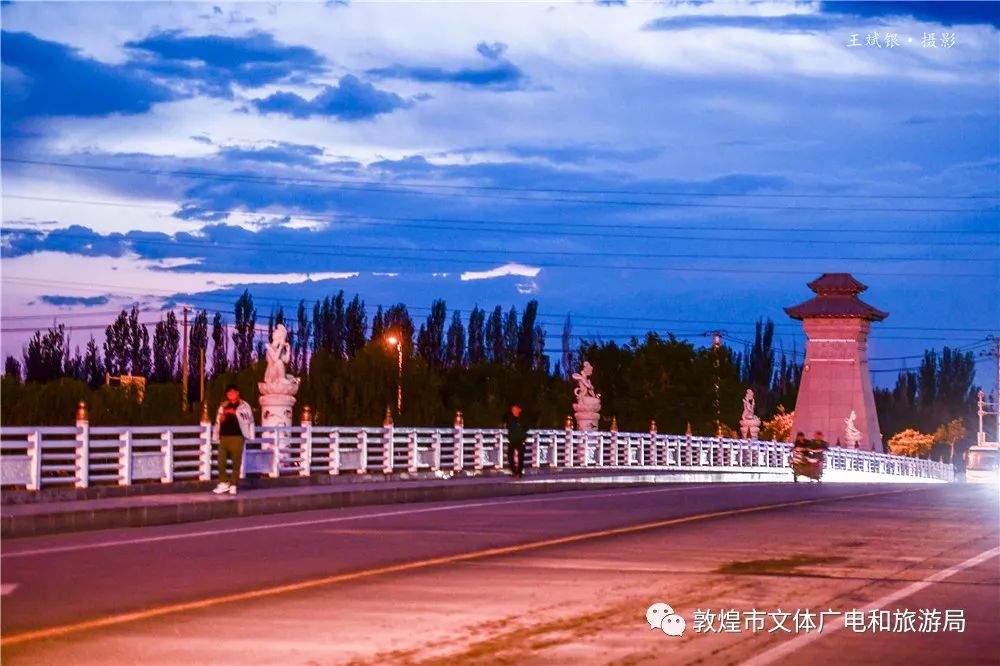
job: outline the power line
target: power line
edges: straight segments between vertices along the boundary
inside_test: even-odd
[[[731,238],[707,236],[673,236],[625,233],[629,231],[650,229],[657,230],[712,232],[774,233],[865,234],[898,234],[909,236],[916,234],[962,235],[995,235],[999,231],[955,230],[932,230],[860,228],[850,229],[820,229],[807,227],[771,226],[766,227],[743,225],[738,226],[670,225],[637,225],[633,223],[599,223],[565,222],[549,219],[543,223],[573,230],[575,236],[608,238],[608,234],[580,232],[576,229],[606,229],[615,231],[614,237],[627,238],[651,238],[669,240],[711,240],[749,242],[773,242],[777,240],[750,237]],[[399,227],[416,229],[467,230],[488,233],[504,233],[565,236],[567,231],[539,229],[540,221],[455,218],[429,218],[337,213],[317,214],[286,210],[253,211],[198,207],[199,212],[215,215],[270,216],[286,216],[318,222],[333,223],[349,220],[357,224],[373,224],[377,222],[393,222],[393,230]],[[157,211],[173,215],[178,211],[159,206],[152,206],[137,203],[4,194],[5,198],[32,201],[128,208]],[[942,242],[875,240],[850,240],[851,245],[965,245],[981,247],[981,242],[946,241]],[[838,244],[844,244],[844,239],[790,239],[782,237],[779,242]],[[504,225],[501,227],[486,227],[482,225]]]
[[[39,278],[28,278],[13,276],[3,276],[0,280],[42,286],[73,286],[75,289],[99,293],[108,288],[124,292],[160,298],[185,296],[174,291],[152,288],[146,289],[93,283],[89,286],[82,286],[72,282]],[[609,319],[625,319],[646,325],[650,322],[667,323],[696,323],[720,326],[743,326],[750,329],[756,327],[754,322],[720,322],[708,320],[677,320],[653,317],[643,318],[606,317]],[[194,294],[184,300],[189,302],[200,301],[212,302],[232,306],[232,298],[238,298],[244,290],[209,292],[203,295]],[[879,326],[880,329],[943,331],[973,331],[978,329],[961,328],[908,327]],[[266,301],[273,304],[283,305],[288,304],[291,310],[296,309],[301,299],[273,298],[268,297]],[[540,314],[541,317],[558,319],[550,325],[559,326],[566,315],[562,314]],[[416,312],[429,312],[431,307],[408,305],[406,310]],[[927,336],[918,336],[909,338],[895,337],[890,339],[934,339]],[[469,311],[473,308],[453,306],[452,310]],[[792,326],[798,330],[798,326],[792,323],[786,324],[778,322],[775,326]],[[369,307],[389,307],[395,304],[373,304]],[[632,335],[618,336],[622,339],[631,339]],[[574,315],[570,317],[583,318],[588,315]],[[980,338],[963,338],[967,340],[980,340]],[[163,296],[158,296],[151,292],[159,292]],[[742,339],[740,343],[751,344]],[[957,339],[951,337],[937,339]],[[258,302],[265,300],[258,298]]]
[[[337,257],[440,261],[441,257],[426,258],[426,253],[467,255],[471,250],[434,247],[392,248],[375,245],[325,244],[311,243],[271,242],[266,245],[267,252],[298,255],[303,254]],[[781,259],[788,261],[821,261],[940,262],[977,262],[995,264],[996,258],[982,257],[861,257],[855,255],[843,256],[790,256],[786,254]],[[203,242],[157,238],[134,238],[126,241],[134,246],[140,244],[163,245],[173,247],[187,247],[204,250],[222,247],[238,250],[262,250],[261,244],[214,240],[207,243]],[[618,258],[676,259],[762,261],[773,262],[773,257],[756,255],[641,253],[614,252],[611,256]],[[477,254],[492,254],[519,258],[523,261],[530,261],[530,256],[575,257],[607,257],[609,252],[492,249],[478,248],[473,251]],[[73,232],[59,233],[60,238],[93,239],[91,235]],[[495,264],[499,259],[462,259],[462,263]],[[422,256],[415,257],[380,254],[385,251],[417,253]],[[579,267],[602,268],[601,264],[584,264]],[[455,263],[457,259],[444,259]],[[649,267],[655,271],[659,267]]]
[[[837,198],[860,199],[936,199],[954,200],[975,199],[999,199],[999,195],[955,194],[951,195],[913,194],[863,194],[853,193],[845,194],[823,193],[727,193],[712,191],[677,191],[620,189],[616,190],[602,190],[582,188],[558,188],[516,187],[489,185],[455,184],[421,181],[398,181],[394,184],[400,187],[418,187],[435,189],[534,192],[577,193],[612,195],[624,194],[629,195],[761,198]],[[385,184],[379,181],[350,180],[352,179],[294,177],[295,181],[310,182],[324,184],[349,184],[354,185]],[[25,164],[82,168],[97,168],[102,165],[85,165],[46,161],[11,158],[3,158],[7,161]],[[212,174],[216,172],[196,172],[186,171],[185,174]]]
[[[165,175],[186,178],[203,179],[260,184],[289,184],[310,187],[327,187],[332,184],[338,185],[341,190],[424,196],[453,196],[452,192],[425,191],[410,189],[418,186],[368,184],[349,181],[339,182],[333,179],[283,178],[275,176],[257,176],[226,174],[203,171],[154,169],[32,160],[4,157],[5,162],[36,166],[127,173],[139,175]],[[735,204],[719,204],[655,201],[595,199],[578,199],[567,197],[507,196],[493,194],[471,194],[467,192],[462,195],[468,198],[546,203],[578,203],[595,205],[681,208],[790,211],[851,212],[890,214],[895,213],[954,213],[999,212],[1000,208],[966,209],[945,208],[897,209],[886,208],[868,209],[852,207],[818,206],[770,206]],[[510,188],[506,191],[529,191],[522,188]],[[572,192],[586,194],[585,189]]]

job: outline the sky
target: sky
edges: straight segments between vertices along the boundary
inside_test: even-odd
[[[801,327],[781,310],[812,296],[805,284],[824,272],[849,272],[870,287],[863,299],[891,315],[873,326],[870,349],[876,385],[892,385],[899,368],[916,368],[924,349],[948,346],[980,353],[1000,327],[1000,4],[974,2],[563,2],[91,3],[4,2],[0,7],[2,64],[2,355],[18,354],[31,331],[60,322],[71,328],[71,345],[85,345],[122,308],[138,302],[148,323],[183,305],[229,314],[237,294],[249,288],[263,320],[280,303],[286,312],[342,289],[375,307],[404,301],[419,322],[437,297],[467,317],[472,307],[519,306],[537,298],[553,362],[559,358],[563,321],[571,314],[574,336],[619,341],[651,329],[708,345],[707,332],[722,329],[737,348],[752,337],[754,320],[772,318],[783,349],[803,351]],[[991,390],[996,384],[993,360],[977,355],[977,382]]]

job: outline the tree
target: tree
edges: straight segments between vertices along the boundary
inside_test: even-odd
[[[118,315],[113,323],[105,329],[104,355],[107,372],[115,376],[130,374],[131,347],[132,341],[130,333],[128,312],[123,309]]]
[[[492,312],[486,324],[485,330],[486,348],[486,357],[490,362],[497,363],[503,363],[505,356],[505,342],[503,324],[503,315],[501,306],[497,306]]]
[[[439,367],[444,364],[445,356],[444,339],[446,316],[446,306],[443,300],[438,299],[432,302],[431,310],[425,325],[421,326],[417,341],[418,352],[431,366]]]
[[[935,444],[940,444],[948,446],[949,453],[947,462],[954,462],[954,453],[956,444],[961,440],[965,438],[967,434],[967,430],[961,419],[954,419],[940,426],[933,434],[933,440]]]
[[[465,332],[460,313],[457,309],[453,314],[452,321],[447,332],[446,353],[447,364],[451,367],[462,367],[465,363]]]
[[[906,429],[890,438],[888,445],[890,452],[896,455],[900,455],[914,457],[925,455],[930,451],[933,441],[932,435],[925,434],[913,429]]]
[[[37,331],[28,342],[23,353],[24,361],[25,382],[37,381],[44,382],[61,378],[64,374],[64,365],[67,353],[66,344],[65,326],[61,324],[49,329],[44,335]]]
[[[773,418],[763,421],[760,434],[762,440],[771,440],[781,442],[792,442],[792,430],[794,419],[794,412],[786,412],[783,405],[779,405],[776,413]]]
[[[105,368],[101,359],[97,343],[92,336],[87,345],[85,355],[83,360],[82,379],[92,388],[97,388],[106,382]]]
[[[533,368],[536,364],[536,323],[538,307],[538,300],[532,300],[526,305],[520,321],[520,329],[518,333],[517,348],[517,360],[524,367]]]
[[[253,299],[246,289],[235,304],[235,322],[232,337],[234,344],[233,370],[239,371],[252,366],[253,362],[255,331],[257,312],[253,304]]]
[[[312,326],[307,316],[304,300],[300,300],[297,310],[296,319],[297,319],[293,361],[293,366],[295,370],[304,373],[308,365],[309,343],[312,333]]]
[[[188,349],[189,359],[189,372],[188,395],[190,400],[200,402],[204,397],[199,395],[200,385],[200,370],[201,352],[205,352],[206,362],[207,364],[208,332],[208,318],[207,311],[203,310],[195,315],[190,329]]]
[[[22,375],[22,367],[20,362],[14,357],[9,355],[6,359],[5,364],[4,377],[8,378],[20,383]]]
[[[344,342],[345,354],[347,358],[354,358],[366,344],[366,336],[367,320],[364,302],[356,295],[347,306],[345,314],[345,325]]]
[[[228,341],[225,323],[221,313],[215,312],[212,323],[212,341],[213,345],[212,354],[212,375],[217,376],[226,373],[229,368],[229,364]]]
[[[572,347],[572,323],[570,314],[567,314],[564,324],[562,334],[561,367],[563,375],[566,379],[570,378],[574,370],[575,364],[574,353]]]
[[[504,350],[502,362],[508,366],[514,366],[518,357],[520,332],[520,328],[518,320],[518,313],[515,307],[512,305],[504,319],[503,329],[504,345]]]
[[[399,303],[388,308],[384,315],[384,333],[398,336],[402,343],[404,355],[410,355],[412,351],[415,327],[412,319],[405,304]]]
[[[480,363],[485,359],[484,328],[485,312],[476,306],[470,314],[468,328],[468,365],[474,365]]]
[[[129,373],[136,376],[149,377],[152,373],[152,355],[150,344],[149,333],[147,327],[139,322],[139,308],[134,304],[128,315],[129,342]]]
[[[166,382],[175,381],[177,374],[178,351],[181,338],[176,315],[173,311],[169,311],[164,319],[157,323],[154,330],[153,345],[153,366],[152,381]]]
[[[383,310],[380,304],[373,319],[370,336],[370,340],[378,340],[382,338],[385,330]]]

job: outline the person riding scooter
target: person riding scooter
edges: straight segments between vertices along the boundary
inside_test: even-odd
[[[793,473],[793,481],[798,482],[799,475],[819,481],[823,470],[824,451],[828,446],[823,437],[821,432],[815,432],[813,440],[806,440],[804,433],[798,432],[792,449],[791,466]]]

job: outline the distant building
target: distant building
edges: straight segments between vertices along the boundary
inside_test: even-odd
[[[796,306],[784,308],[789,316],[802,322],[808,339],[802,377],[795,408],[793,434],[801,431],[811,438],[816,430],[821,432],[829,443],[847,442],[848,421],[852,412],[856,415],[852,425],[860,432],[859,449],[883,452],[883,446],[875,406],[867,349],[867,340],[871,323],[883,320],[889,315],[862,301],[857,296],[868,288],[846,273],[826,273],[807,285],[817,296]]]

